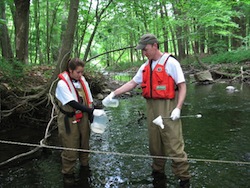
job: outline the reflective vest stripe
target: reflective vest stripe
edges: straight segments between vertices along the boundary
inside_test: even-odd
[[[79,98],[78,97],[77,92],[74,86],[68,73],[69,72],[64,71],[66,72],[64,72],[58,75],[60,76],[58,76],[61,80],[65,81],[65,82],[67,85],[74,98],[77,102],[79,102]]]
[[[62,73],[57,76],[66,83],[75,100],[78,102],[79,102],[78,92],[77,92],[67,71],[66,71]],[[80,82],[84,91],[84,92],[86,96],[87,103],[89,107],[92,107],[93,100],[91,92],[88,84],[85,78],[82,76],[80,80]]]
[[[86,93],[86,97],[87,101],[89,107],[92,107],[93,99],[89,86],[89,85],[85,78],[82,76],[80,80],[80,82],[83,88],[85,93]]]

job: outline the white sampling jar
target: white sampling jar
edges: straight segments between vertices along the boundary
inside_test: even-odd
[[[107,126],[108,120],[108,118],[106,114],[104,114],[100,116],[94,116],[93,122],[91,124],[91,130],[95,133],[97,133],[102,134],[105,130]]]
[[[106,99],[102,100],[102,104],[106,107],[118,107],[119,105],[119,100],[118,99],[114,99],[110,100],[105,98]]]

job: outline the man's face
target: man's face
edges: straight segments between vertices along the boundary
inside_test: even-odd
[[[142,48],[142,55],[145,56],[150,60],[154,59],[155,54],[157,49],[157,44],[156,43],[154,44],[147,44],[143,50]]]
[[[80,80],[80,79],[83,74],[83,72],[84,68],[81,66],[77,66],[75,70],[69,70],[70,74],[70,76],[71,78],[76,80]]]

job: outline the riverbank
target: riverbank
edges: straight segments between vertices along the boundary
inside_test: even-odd
[[[51,66],[34,66],[22,77],[20,79],[16,79],[14,85],[13,80],[9,81],[5,78],[3,73],[0,72],[1,106],[1,117],[0,115],[1,128],[11,128],[20,123],[24,124],[28,121],[39,126],[50,120],[51,102],[49,96],[54,94],[53,90],[48,91],[52,93],[45,92],[42,96],[40,93],[44,88],[49,81],[54,68]],[[211,74],[215,82],[223,80],[223,82],[233,83],[242,82],[250,84],[250,62],[247,62],[239,64],[230,64],[206,65],[207,69],[198,64],[196,65],[182,65],[183,71],[187,77],[191,76],[193,79],[193,75],[201,71],[208,70]],[[104,75],[99,72],[93,72],[86,70],[84,74],[90,85],[92,93],[94,97],[96,106],[101,108],[101,99],[120,86],[125,82],[123,81],[118,81],[113,78],[115,73]],[[123,71],[123,75],[129,72],[129,73],[133,72],[135,74],[138,68],[137,67],[133,67]],[[137,90],[130,92],[131,95],[135,95],[139,94]],[[129,95],[123,95],[120,97],[128,97]],[[121,71],[116,74],[121,74]]]

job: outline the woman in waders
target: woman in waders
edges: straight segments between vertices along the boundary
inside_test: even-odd
[[[68,62],[67,70],[59,74],[59,81],[57,85],[55,95],[58,100],[58,125],[59,137],[63,147],[68,148],[74,148],[78,149],[89,150],[90,124],[93,120],[93,118],[96,114],[101,115],[98,110],[93,108],[93,100],[89,86],[83,75],[84,66],[84,62],[77,58],[72,58]],[[80,167],[80,173],[84,173],[88,176],[90,175],[89,162],[89,153],[85,152],[81,152],[68,150],[63,150],[61,155],[62,161],[62,172],[65,185],[72,185],[76,184],[75,175],[75,169],[77,160],[79,159]]]

